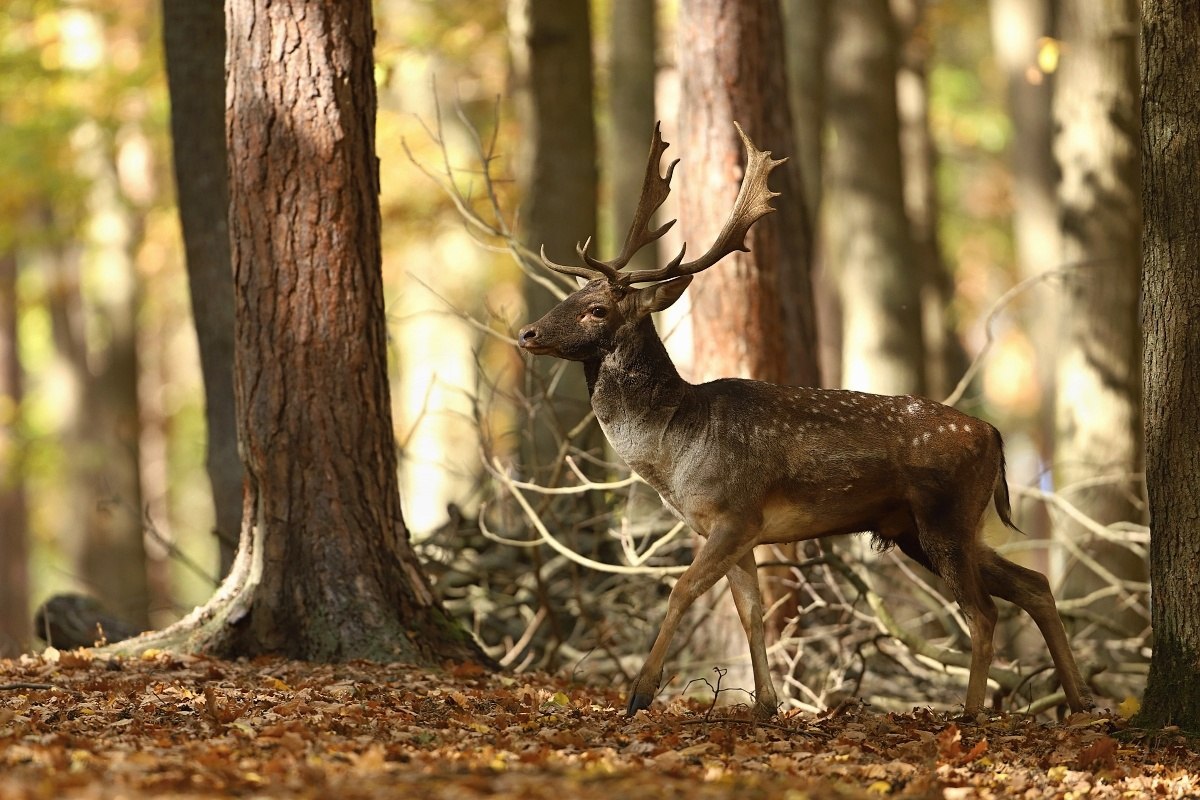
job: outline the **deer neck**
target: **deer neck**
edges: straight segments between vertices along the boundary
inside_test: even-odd
[[[616,451],[637,470],[644,447],[652,443],[657,446],[668,423],[683,399],[688,384],[680,377],[650,319],[646,317],[630,334],[619,339],[613,348],[599,358],[584,362],[592,407],[606,435]]]

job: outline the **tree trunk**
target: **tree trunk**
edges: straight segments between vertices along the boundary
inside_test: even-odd
[[[1060,246],[1056,189],[1057,169],[1053,159],[1051,102],[1054,75],[1041,69],[1037,58],[1044,38],[1054,34],[1053,0],[989,0],[992,40],[997,63],[1007,82],[1008,111],[1013,127],[1012,140],[1008,149],[1012,172],[1012,234],[1019,278],[1028,279],[1059,269]],[[1043,466],[1053,462],[1054,432],[1053,405],[1055,370],[1054,342],[1058,334],[1059,312],[1054,291],[1047,285],[1031,289],[1016,308],[1034,354],[1037,386],[1033,401],[1037,419],[1033,434]],[[1038,539],[1049,535],[1049,518],[1045,508],[1040,504],[1019,510],[1022,528]],[[1048,559],[1041,550],[1030,556],[1031,566],[1049,572]]]
[[[791,154],[794,144],[784,69],[780,11],[776,0],[688,0],[682,5],[679,23],[681,80],[679,197],[681,234],[693,253],[703,252],[715,239],[732,208],[744,167],[742,146],[732,124],[736,119],[759,148],[781,156]],[[819,385],[815,325],[809,264],[811,244],[798,161],[791,161],[772,172],[772,188],[782,195],[773,202],[778,210],[753,227],[747,240],[751,252],[733,254],[696,281],[690,290],[694,345],[695,380],[740,376],[786,384]]]
[[[833,260],[838,264],[843,316],[843,385],[849,388],[889,394],[925,394],[921,308],[921,280],[904,205],[896,92],[897,35],[886,0],[842,0],[833,4],[828,109],[837,144],[829,156],[829,171],[839,213],[833,216]]]
[[[72,531],[74,569],[81,583],[115,614],[140,627],[149,627],[149,587],[143,527],[139,445],[138,364],[136,322],[139,303],[139,280],[134,260],[143,222],[121,191],[117,173],[115,143],[109,131],[88,123],[77,135],[80,151],[79,169],[91,182],[88,201],[89,235],[83,255],[82,270],[96,277],[94,291],[81,294],[87,326],[80,328],[74,354],[82,388],[82,407],[74,437],[73,463],[83,518],[81,530]]]
[[[1058,338],[1054,478],[1057,491],[1101,526],[1124,521],[1142,522],[1140,479],[1142,464],[1139,294],[1140,290],[1140,152],[1138,112],[1137,11],[1135,0],[1063,0],[1059,20],[1063,46],[1055,96],[1055,152],[1061,174],[1059,197],[1063,262],[1072,265],[1064,277],[1059,309],[1062,330]],[[1055,536],[1071,539],[1119,580],[1145,581],[1145,561],[1123,545],[1101,541],[1080,524],[1062,518],[1055,523]],[[1134,636],[1143,633],[1145,617],[1126,608],[1127,592],[1091,604],[1097,618],[1107,620],[1117,635]],[[1078,599],[1110,585],[1111,579],[1066,556],[1060,562],[1065,596]],[[1079,482],[1092,483],[1084,489],[1073,486]]]
[[[211,602],[175,626],[116,649],[141,648],[150,643],[201,650],[225,656],[271,653],[312,660],[372,659],[433,661],[482,657],[474,641],[449,618],[431,590],[412,549],[401,512],[388,380],[380,248],[379,174],[374,142],[376,100],[372,58],[373,28],[370,5],[260,0],[228,3],[228,139],[235,303],[235,392],[247,485],[240,547],[230,575]]]
[[[819,372],[825,386],[840,386],[841,366],[841,312],[835,275],[826,255],[827,247],[824,241],[821,210],[823,194],[826,121],[826,94],[828,43],[830,28],[830,0],[782,0],[788,91],[794,131],[794,159],[798,162],[804,193],[804,206],[812,242],[810,246]]]
[[[224,129],[225,99],[225,15],[219,0],[163,0],[163,33],[171,108],[171,126],[177,194],[191,298],[205,392],[205,410],[208,436],[206,466],[213,497],[220,575],[227,574],[235,555],[241,522],[243,470],[237,449],[236,422],[233,389],[234,313],[228,218],[228,179]]]
[[[30,643],[28,508],[26,502],[24,475],[24,450],[22,415],[23,388],[18,342],[17,258],[11,249],[0,253],[0,552],[3,556],[0,560],[0,658],[16,656]]]
[[[814,243],[818,238],[823,166],[823,135],[825,119],[825,93],[827,44],[829,32],[829,0],[783,0],[780,4],[783,18],[788,93],[795,137],[794,158],[799,162],[801,181],[804,193],[804,206]]]
[[[969,364],[949,312],[954,293],[954,280],[942,255],[938,233],[940,210],[937,188],[938,154],[930,127],[929,108],[928,66],[931,56],[931,38],[926,19],[926,0],[891,0],[891,9],[897,24],[900,45],[897,75],[897,106],[899,118],[904,207],[909,220],[920,283],[920,296],[923,340],[925,347],[926,391],[933,399],[942,399],[950,394]]]
[[[1150,560],[1154,646],[1146,693],[1137,723],[1154,726],[1178,725],[1194,733],[1200,732],[1200,681],[1195,680],[1200,653],[1200,555],[1200,491],[1195,480],[1200,471],[1200,381],[1196,372],[1200,359],[1200,231],[1195,223],[1200,217],[1200,95],[1200,6],[1183,0],[1142,4],[1142,196],[1145,220],[1143,238],[1142,322],[1145,335],[1144,374],[1146,465],[1151,524]]]
[[[624,0],[610,5],[607,104],[609,124],[603,165],[606,178],[608,200],[605,250],[609,253],[619,252],[638,203],[645,171],[644,160],[639,155],[647,149],[656,120],[655,92],[656,72],[655,0]],[[651,268],[657,264],[657,248],[652,245],[635,254],[629,265],[634,269]]]
[[[682,4],[678,28],[681,87],[679,165],[676,180],[679,187],[681,236],[693,253],[702,253],[713,242],[732,209],[744,168],[744,150],[732,123],[736,120],[760,149],[782,156],[793,153],[795,140],[787,94],[780,9],[777,0],[687,0]],[[747,237],[749,253],[735,253],[696,279],[690,289],[695,381],[735,376],[788,384],[820,386],[810,265],[811,239],[798,160],[791,160],[771,173],[777,211],[758,222]],[[732,604],[722,598],[713,617],[697,636],[694,649],[708,658],[746,652],[745,637]],[[788,619],[795,618],[797,605],[780,576],[763,569],[760,579],[766,609],[778,605],[767,621],[769,639],[774,640]],[[749,670],[741,667],[729,674],[727,686],[750,686]],[[781,548],[784,559],[795,559],[794,545]],[[758,560],[778,558],[763,551]]]
[[[576,244],[597,232],[597,156],[593,117],[591,35],[587,0],[510,0],[509,20],[516,102],[525,133],[519,171],[525,194],[520,213],[523,242],[535,251],[544,246],[549,258],[562,260],[574,257]],[[535,359],[530,369],[529,393],[536,409],[525,421],[522,460],[527,472],[555,470],[556,457],[565,436],[591,410],[583,374],[577,367]],[[526,300],[529,318],[537,318],[559,300],[535,281],[526,281]],[[596,425],[579,445],[600,448],[602,437]],[[644,131],[644,141],[649,141],[651,130]],[[556,381],[551,376],[566,369]]]

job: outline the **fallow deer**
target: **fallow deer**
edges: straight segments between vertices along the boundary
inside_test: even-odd
[[[749,642],[755,686],[755,714],[763,719],[777,712],[777,697],[769,672],[754,546],[869,531],[881,547],[893,546],[943,578],[968,619],[971,653],[965,711],[976,714],[983,705],[997,615],[993,594],[1028,611],[1044,637],[1070,708],[1079,711],[1091,705],[1045,576],[1005,559],[980,539],[981,518],[991,500],[1002,522],[1013,528],[1000,434],[992,425],[926,398],[775,385],[751,380],[723,379],[693,386],[681,378],[656,332],[650,315],[674,304],[696,274],[735,251],[746,251],[745,236],[755,221],[772,211],[768,174],[782,162],[757,149],[738,125],[746,153],[745,174],[730,216],[708,253],[685,264],[683,250],[662,268],[624,271],[635,252],[659,239],[675,221],[652,229],[652,216],[668,195],[675,161],[660,175],[664,143],[656,125],[639,205],[619,256],[603,262],[588,254],[590,239],[576,248],[582,264],[563,266],[540,254],[546,267],[588,282],[518,335],[524,351],[583,362],[593,410],[614,450],[661,495],[665,504],[705,540],[670,592],[666,615],[648,657],[632,687],[626,713],[649,707],[658,690],[668,647],[687,608],[725,575]]]

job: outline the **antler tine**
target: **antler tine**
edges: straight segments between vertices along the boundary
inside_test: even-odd
[[[672,160],[667,167],[665,175],[660,175],[660,167],[663,154],[669,145],[661,138],[661,122],[656,122],[639,202],[619,256],[610,261],[602,262],[586,253],[586,246],[580,253],[588,265],[595,269],[618,271],[625,267],[638,251],[660,238],[675,224],[675,220],[671,220],[651,231],[650,226],[655,211],[663,204],[670,192],[670,184],[678,159]],[[626,282],[621,275],[622,282]]]
[[[640,249],[660,238],[675,224],[674,219],[653,230],[648,229],[653,215],[669,194],[671,180],[678,158],[669,164],[665,175],[659,175],[662,154],[668,146],[661,138],[660,123],[656,123],[640,199],[620,255],[611,261],[601,261],[588,253],[591,237],[577,246],[577,252],[586,265],[565,265],[550,261],[545,254],[544,245],[541,251],[543,265],[557,272],[590,280],[605,278],[614,283],[629,283],[620,271]]]
[[[540,255],[542,263],[548,268],[561,274],[575,276],[589,281],[601,278],[606,278],[611,281],[617,280],[618,273],[605,265],[595,268],[579,265],[570,265],[558,264],[547,257],[544,244],[540,247]],[[590,236],[587,241],[577,246],[577,251],[582,255],[586,250],[590,241]]]
[[[769,202],[780,193],[769,190],[768,179],[771,171],[788,159],[772,159],[770,151],[759,151],[738,123],[733,122],[746,151],[746,166],[740,189],[729,217],[714,243],[708,251],[694,261],[681,264],[683,252],[669,264],[657,269],[626,273],[621,276],[622,283],[653,282],[697,273],[715,264],[728,254],[737,251],[748,251],[745,241],[746,235],[755,222],[775,210]]]

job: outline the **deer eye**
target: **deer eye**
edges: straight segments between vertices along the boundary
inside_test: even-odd
[[[603,306],[595,306],[590,308],[588,313],[595,319],[602,319],[606,317],[608,312],[607,308]]]

